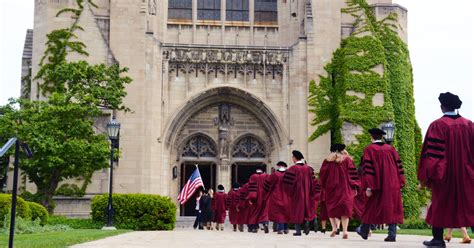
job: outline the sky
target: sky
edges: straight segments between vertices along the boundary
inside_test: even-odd
[[[474,119],[474,104],[473,100],[474,82],[474,16],[472,12],[474,1],[470,0],[452,0],[448,1],[436,0],[392,0],[408,9],[408,42],[414,73],[416,116],[421,127],[425,131],[431,122],[440,116],[438,97],[439,93],[449,91],[460,96],[463,103],[460,114],[470,119]],[[21,59],[26,30],[33,27],[34,0],[0,0],[0,105],[5,104],[10,97],[18,97],[20,90]]]

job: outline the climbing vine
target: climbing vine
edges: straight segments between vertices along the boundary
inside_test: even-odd
[[[419,215],[421,206],[425,203],[424,192],[417,191],[416,166],[421,144],[421,134],[415,118],[415,112],[413,90],[413,74],[407,45],[403,42],[396,31],[398,22],[396,14],[392,13],[382,20],[377,20],[370,5],[364,0],[348,0],[347,5],[343,12],[354,17],[354,23],[355,31],[347,38],[342,41],[341,46],[334,54],[332,61],[325,67],[327,75],[321,76],[319,85],[314,81],[310,81],[310,95],[309,99],[310,111],[316,115],[311,124],[317,127],[314,133],[309,138],[310,142],[330,130],[332,142],[343,142],[342,130],[346,125],[360,128],[361,133],[356,135],[352,144],[348,144],[348,150],[354,157],[358,161],[366,145],[370,143],[370,137],[367,130],[388,121],[395,121],[396,131],[393,144],[397,149],[404,164],[408,184],[403,190],[405,213],[405,217],[409,218]]]

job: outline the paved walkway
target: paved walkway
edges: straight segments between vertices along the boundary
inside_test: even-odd
[[[190,229],[179,229],[179,230],[164,232],[165,231],[133,232],[124,234],[78,245],[72,246],[74,248],[109,248],[125,247],[129,248],[136,247],[156,247],[179,248],[188,248],[192,247],[199,248],[203,247],[208,248],[234,248],[238,247],[253,248],[298,248],[315,247],[330,248],[334,247],[369,248],[416,247],[420,248],[425,247],[420,243],[430,237],[406,235],[399,235],[396,243],[388,243],[382,242],[386,235],[380,234],[373,234],[371,238],[367,241],[363,240],[355,233],[350,233],[349,240],[342,240],[340,235],[334,238],[330,238],[328,234],[324,235],[320,233],[315,234],[314,232],[307,236],[295,237],[290,234],[286,235],[277,235],[276,233],[264,234],[262,231],[257,234],[249,233],[235,233],[229,230],[223,231],[197,231]],[[458,244],[461,239],[453,239],[447,247],[472,247],[469,245]]]

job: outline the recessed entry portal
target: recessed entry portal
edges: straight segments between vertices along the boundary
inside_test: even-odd
[[[251,175],[255,174],[257,168],[261,168],[264,171],[266,171],[266,165],[262,163],[236,163],[232,164],[232,170],[231,181],[232,183],[237,182],[241,184],[242,185],[248,182],[249,179]]]

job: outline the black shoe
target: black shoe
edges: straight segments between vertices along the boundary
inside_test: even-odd
[[[326,233],[326,229],[322,229],[321,232],[321,233],[325,234]]]
[[[433,239],[430,241],[424,241],[423,244],[424,245],[429,248],[442,248],[446,247],[446,245],[444,241],[445,240],[437,240]]]
[[[304,234],[307,235],[308,235],[310,231],[309,222],[305,222],[304,227]]]
[[[269,229],[268,225],[264,225],[264,229],[263,227],[265,233],[269,233]]]
[[[300,233],[293,233],[293,236],[299,236],[303,235],[299,232]]]
[[[383,240],[386,242],[396,242],[396,238],[394,237],[387,237]]]
[[[362,231],[360,227],[356,228],[356,233],[361,236],[364,240],[367,240],[368,239],[368,235],[366,235],[362,234]]]
[[[336,235],[339,235],[340,234],[340,230],[338,228],[336,231]]]
[[[284,230],[283,232],[284,234],[288,234],[289,232],[288,228],[287,230]]]
[[[314,232],[317,233],[318,231],[318,222],[316,218],[314,221]]]
[[[278,236],[279,235],[282,235],[283,233],[283,231],[277,231]]]

